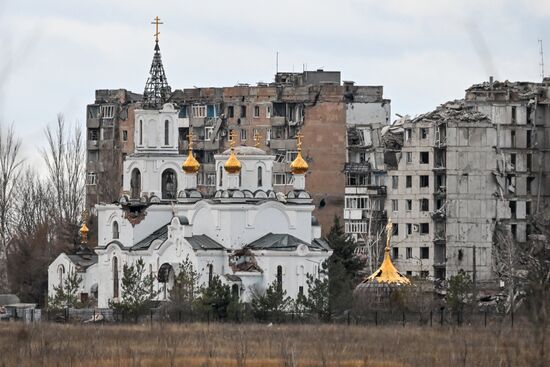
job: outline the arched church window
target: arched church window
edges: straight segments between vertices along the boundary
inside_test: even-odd
[[[139,169],[137,168],[132,169],[130,185],[131,187],[131,198],[136,199],[140,197],[141,189],[141,174]]]
[[[263,185],[262,180],[263,177],[262,172],[262,168],[260,165],[257,170],[257,186],[260,187]]]
[[[60,288],[63,284],[63,278],[65,273],[65,269],[63,265],[59,265],[57,270],[58,276],[58,285]]]
[[[117,221],[114,221],[112,225],[112,238],[114,239],[118,239],[119,237],[119,226]]]
[[[218,179],[219,183],[220,188],[223,184],[223,168],[221,164],[219,167]]]
[[[277,275],[276,273],[277,289],[280,293],[281,292],[283,288],[283,269],[281,265],[277,266]]]
[[[113,283],[113,298],[118,298],[119,296],[119,283],[118,260],[116,256],[114,256],[112,260]]]
[[[169,145],[169,136],[170,124],[169,120],[165,120],[164,131],[164,145]]]
[[[238,284],[233,284],[231,290],[232,295],[233,299],[239,299],[239,288]]]
[[[143,145],[143,122],[141,119],[139,122],[139,144],[142,145]]]
[[[166,169],[162,174],[162,199],[175,199],[177,190],[177,179],[175,171],[171,169]]]
[[[213,278],[213,264],[208,264],[208,285],[211,286]]]

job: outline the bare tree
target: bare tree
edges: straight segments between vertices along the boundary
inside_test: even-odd
[[[77,124],[72,132],[66,127],[63,116],[59,113],[55,130],[48,126],[45,130],[45,134],[48,145],[46,149],[42,149],[42,155],[48,169],[48,178],[53,190],[53,205],[55,210],[54,219],[60,231],[60,235],[66,240],[76,244],[78,240],[78,228],[79,218],[84,202],[84,190],[85,168],[84,164],[85,152],[81,129]]]
[[[21,171],[22,160],[20,157],[21,139],[16,136],[13,124],[5,130],[0,123],[0,292],[4,292],[8,291],[8,277],[7,260],[8,246],[12,229],[13,222],[15,215],[15,205],[14,190]]]

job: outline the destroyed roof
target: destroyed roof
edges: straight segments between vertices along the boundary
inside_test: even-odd
[[[309,244],[289,234],[279,234],[269,233],[244,247],[254,250],[263,250],[286,251],[294,251],[302,244],[307,246],[309,250],[320,251],[329,251],[330,247],[327,242],[321,239],[314,239],[313,242]]]
[[[464,100],[453,100],[445,103],[439,106],[433,111],[420,115],[411,120],[412,123],[423,123],[421,122],[439,123],[452,121],[457,122],[469,122],[488,121],[488,117],[484,114],[472,108],[474,107],[466,106]]]

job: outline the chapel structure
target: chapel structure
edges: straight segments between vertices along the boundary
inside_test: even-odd
[[[182,262],[188,258],[200,276],[199,283],[206,286],[216,276],[231,287],[234,296],[245,302],[250,301],[254,290],[262,291],[275,281],[292,299],[301,294],[307,295],[307,274],[318,276],[321,265],[332,253],[328,243],[321,238],[321,228],[312,213],[314,209],[311,197],[305,189],[306,174],[309,168],[301,153],[302,135],[297,134],[298,155],[291,165],[294,188],[285,194],[273,192],[272,173],[275,157],[254,146],[235,146],[235,136],[231,135],[231,148],[215,157],[216,171],[216,194],[207,197],[197,189],[197,174],[200,169],[200,163],[193,154],[193,136],[189,134],[188,155],[178,154],[178,130],[181,126],[177,106],[166,102],[169,89],[161,59],[157,34],[150,74],[145,87],[142,109],[135,110],[135,151],[124,160],[122,194],[117,203],[95,205],[98,223],[98,246],[92,250],[83,249],[75,254],[60,254],[48,267],[50,297],[71,272],[78,272],[82,279],[80,293],[81,298],[97,300],[97,307],[104,308],[123,297],[121,285],[123,265],[132,265],[141,258],[145,262],[147,271],[155,276],[155,286],[160,292],[157,300],[167,300],[176,275]],[[81,233],[88,234],[85,222]]]

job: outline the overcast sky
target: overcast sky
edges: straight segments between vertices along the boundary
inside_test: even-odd
[[[413,0],[394,1],[340,0],[235,0],[231,1],[143,0],[49,1],[0,0],[0,122],[16,124],[18,133],[24,138],[24,151],[33,161],[37,146],[43,145],[43,127],[55,122],[57,113],[62,112],[69,121],[85,124],[85,105],[94,102],[94,90],[123,88],[142,93],[153,54],[154,39],[151,21],[157,14],[165,24],[161,26],[160,45],[167,78],[172,89],[213,86],[230,86],[240,83],[268,82],[274,78],[276,51],[279,51],[279,71],[301,71],[304,64],[310,69],[341,70],[343,80],[352,80],[361,85],[384,85],[384,98],[391,99],[392,113],[413,115],[425,112],[450,99],[462,98],[467,86],[487,80],[490,74],[497,79],[540,81],[538,38],[542,38],[550,56],[550,0],[507,1],[503,0]],[[550,58],[547,69],[550,73]]]

